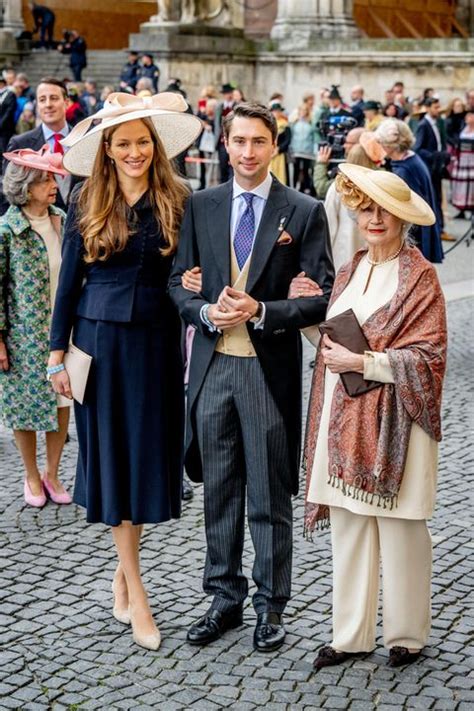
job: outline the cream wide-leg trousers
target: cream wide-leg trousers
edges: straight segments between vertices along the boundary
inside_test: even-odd
[[[384,643],[387,648],[402,646],[411,649],[422,649],[426,643],[431,628],[431,584],[432,554],[431,537],[425,520],[412,520],[360,515],[339,507],[330,507],[333,560],[333,648],[339,651],[354,652],[368,652],[374,650],[378,605],[380,566],[380,559],[382,563],[383,595],[383,625]]]

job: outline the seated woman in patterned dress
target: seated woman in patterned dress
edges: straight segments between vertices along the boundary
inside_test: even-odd
[[[58,188],[53,175],[68,175],[62,167],[60,154],[51,154],[46,146],[39,151],[25,149],[2,154],[9,162],[3,181],[3,190],[10,207],[0,220],[0,408],[3,425],[12,428],[25,467],[24,494],[26,503],[34,507],[45,506],[47,495],[54,503],[71,504],[71,498],[58,479],[58,469],[67,432],[71,400],[56,395],[47,379],[50,320],[56,292],[61,256],[61,241],[65,214],[54,205]],[[37,462],[37,431],[46,431],[46,467],[41,475]]]

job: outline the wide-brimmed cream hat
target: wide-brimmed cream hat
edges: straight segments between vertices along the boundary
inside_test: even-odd
[[[76,175],[85,176],[91,175],[95,159],[102,141],[102,132],[106,129],[125,122],[147,117],[151,119],[164,146],[167,157],[171,159],[192,145],[202,130],[202,122],[198,117],[186,112],[188,105],[184,98],[179,94],[171,92],[165,92],[148,97],[138,97],[126,93],[114,92],[109,95],[101,110],[77,124],[61,143],[67,150],[63,159],[64,166],[70,172]]]
[[[397,175],[383,170],[373,170],[357,165],[342,162],[339,166],[340,172],[345,176],[367,196],[377,204],[392,214],[407,222],[419,225],[431,225],[435,223],[436,219],[434,212],[424,199],[416,193]]]

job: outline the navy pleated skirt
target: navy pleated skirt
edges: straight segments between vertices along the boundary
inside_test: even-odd
[[[73,343],[92,356],[93,360],[83,405],[74,402],[79,448],[74,502],[86,508],[88,521],[115,526],[125,520],[135,524],[156,523],[179,517],[181,508],[182,466],[182,445],[184,410],[183,375],[179,340],[164,327],[156,327],[148,324],[106,322],[77,318],[73,333]]]

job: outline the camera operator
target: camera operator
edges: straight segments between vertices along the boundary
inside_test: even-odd
[[[338,85],[332,85],[329,95],[328,99],[329,107],[329,116],[332,117],[343,117],[341,116],[351,117],[351,111],[346,108],[343,103],[342,98],[340,94]]]
[[[338,121],[330,118],[321,122],[320,130],[325,139],[319,143],[316,162],[313,173],[313,181],[318,199],[324,199],[328,189],[335,177],[338,164],[344,161],[351,148],[359,143],[360,137],[365,130],[360,127],[356,127],[357,121],[349,116],[341,116]]]

